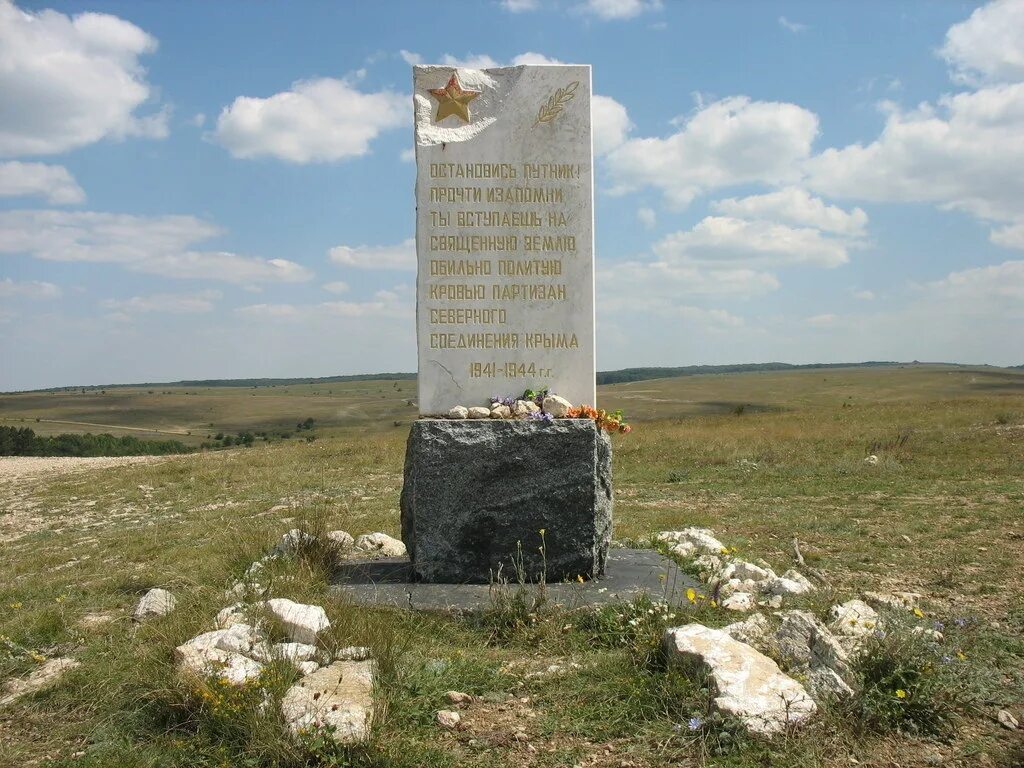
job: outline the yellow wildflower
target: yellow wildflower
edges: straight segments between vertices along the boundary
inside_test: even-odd
[[[920,608],[915,607],[913,610],[913,614],[917,617],[919,618],[923,618],[925,614],[922,612]]]
[[[18,601],[9,604],[9,608],[16,610],[21,609],[23,606],[22,602]]]
[[[697,599],[695,590],[692,588],[687,588],[686,594],[687,598],[690,602],[695,604]]]
[[[900,699],[905,699],[907,696],[907,692],[903,689],[897,689],[895,692],[896,697]]]
[[[966,660],[967,659],[967,655],[963,652],[958,650],[957,653],[957,658],[962,661]]]
[[[718,606],[717,602],[713,599],[710,602],[710,606],[713,608],[717,608]]]

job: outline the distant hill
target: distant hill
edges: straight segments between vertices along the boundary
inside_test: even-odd
[[[596,383],[600,385],[697,375],[754,372],[809,370],[824,369],[897,367],[911,365],[940,365],[959,366],[953,363],[922,363],[916,360],[909,362],[887,361],[868,361],[856,363],[832,363],[792,364],[777,362],[719,365],[700,365],[676,367],[643,367],[597,372]],[[384,380],[416,380],[416,374],[411,372],[385,372],[377,373],[320,377],[220,379],[194,380],[183,380],[172,382],[144,382],[140,383],[57,387],[35,391],[52,392],[79,390],[94,390],[129,387],[229,387],[248,388]],[[1024,365],[1006,367],[1008,369],[1024,369]]]

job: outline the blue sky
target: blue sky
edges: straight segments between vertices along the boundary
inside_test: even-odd
[[[347,3],[139,2],[0,3],[0,389],[214,377],[309,376],[415,369],[411,65],[417,62],[479,67],[550,61],[592,64],[595,101],[598,368],[779,361],[931,360],[1024,364],[1024,2],[711,3],[632,0]]]

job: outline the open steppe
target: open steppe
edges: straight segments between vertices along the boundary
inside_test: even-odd
[[[662,624],[653,619],[599,622],[541,612],[517,624],[501,613],[475,620],[356,608],[333,598],[317,563],[300,562],[270,585],[275,594],[325,605],[340,639],[374,647],[381,659],[381,706],[371,746],[337,754],[291,744],[273,721],[242,700],[232,712],[198,702],[175,681],[172,647],[201,631],[224,603],[223,592],[261,552],[294,526],[396,534],[406,426],[415,418],[415,382],[388,380],[255,388],[125,388],[0,396],[0,423],[51,433],[74,431],[174,435],[195,445],[217,432],[287,428],[313,417],[317,440],[296,439],[68,472],[15,472],[16,460],[0,459],[0,680],[28,673],[43,657],[72,656],[83,663],[56,687],[0,709],[0,765],[118,766],[319,765],[388,766],[894,766],[956,765],[1010,768],[1024,764],[1024,731],[1011,732],[994,721],[997,710],[1024,708],[1024,370],[911,365],[900,367],[690,376],[600,387],[599,406],[624,409],[635,431],[614,437],[616,539],[642,541],[658,530],[706,525],[746,557],[763,558],[781,570],[792,565],[795,536],[808,563],[827,577],[809,610],[870,590],[911,590],[925,594],[923,623],[942,622],[946,646],[966,689],[955,727],[940,737],[863,727],[847,709],[829,708],[803,730],[766,743],[691,731],[685,726],[706,700],[700,689],[660,668],[655,649]],[[151,586],[167,587],[180,597],[177,612],[135,628],[129,614],[138,596]],[[440,731],[433,720],[452,688],[478,696],[457,732]],[[722,625],[737,617],[702,606],[692,609],[703,624]],[[647,616],[645,607],[623,607],[620,618]]]

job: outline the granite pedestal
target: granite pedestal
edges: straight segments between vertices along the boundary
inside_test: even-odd
[[[459,420],[423,419],[414,423],[408,440],[401,505],[402,536],[410,556],[413,579],[434,583],[488,583],[499,578],[536,582],[542,577],[548,582],[594,578],[604,574],[612,520],[611,445],[608,437],[591,419],[537,420]]]

